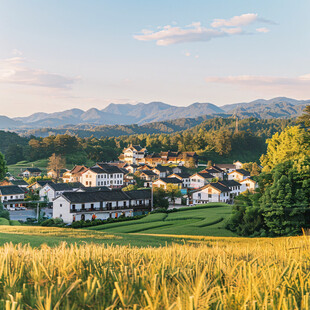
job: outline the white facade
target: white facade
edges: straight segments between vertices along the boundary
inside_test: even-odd
[[[73,204],[66,199],[62,196],[61,196],[54,200],[53,205],[53,218],[61,218],[66,223],[72,223],[73,221],[86,220],[92,220],[95,215],[95,219],[100,219],[105,220],[109,218],[115,218],[121,215],[129,216],[133,216],[133,209],[117,210],[123,207],[127,208],[129,205],[129,200],[125,201],[99,202],[92,202]]]
[[[240,182],[242,186],[241,187],[241,192],[243,192],[247,190],[251,192],[254,192],[257,187],[258,187],[257,182],[249,178],[247,178],[241,181]]]
[[[5,202],[15,200],[24,200],[24,194],[11,194],[13,195],[9,194],[11,195],[0,195],[0,200],[2,203]]]
[[[199,191],[194,192],[192,196],[193,200],[193,204],[202,204],[212,202],[228,202],[230,199],[230,193],[229,191],[225,192],[221,192],[220,190],[213,188],[211,186],[202,189]]]
[[[45,200],[43,199],[47,199],[48,202],[52,202],[54,199],[58,197],[65,192],[77,190],[78,189],[71,188],[73,189],[68,189],[68,188],[60,190],[56,190],[49,184],[47,184],[41,188],[39,192],[40,199]],[[57,184],[56,185],[57,187]]]
[[[145,157],[145,149],[137,150],[133,147],[129,147],[129,148],[123,150],[124,159],[123,159],[126,163],[130,164],[134,164],[143,162]]]
[[[187,178],[181,177],[177,174],[172,174],[167,177],[169,178],[173,177],[177,178],[182,181],[182,187],[185,188],[189,188],[191,183],[191,181],[189,177]]]
[[[195,175],[190,176],[190,188],[192,188],[197,189],[202,187],[209,183],[209,181],[203,177],[197,174],[193,174]]]
[[[82,175],[81,179],[81,183],[86,187],[95,187],[99,186],[116,187],[122,187],[123,185],[124,174],[122,173],[115,173],[109,174],[104,172],[100,173],[93,171],[90,169],[85,172]],[[100,171],[99,169],[96,170]]]
[[[243,165],[240,161],[236,161],[235,163],[234,161],[234,164],[237,170],[238,169],[242,169]]]
[[[248,176],[246,176],[241,173],[237,171],[234,171],[228,174],[228,180],[235,180],[239,182],[241,182],[243,180],[248,178]]]

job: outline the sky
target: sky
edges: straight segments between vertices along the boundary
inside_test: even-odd
[[[76,108],[86,110],[94,107],[102,110],[110,103],[131,103],[159,101],[178,106],[185,106],[195,102],[209,102],[219,105],[284,96],[299,99],[310,99],[310,0],[233,0],[139,0],[26,0],[0,0],[0,114],[12,117],[29,115],[36,112],[53,112]]]

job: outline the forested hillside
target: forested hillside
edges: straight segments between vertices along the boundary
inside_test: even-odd
[[[173,123],[167,122],[166,130],[170,125],[171,131],[179,128],[184,130],[171,133],[144,133],[140,126],[141,134],[124,135],[116,137],[85,137],[71,134],[53,135],[42,138],[37,137],[25,138],[20,137],[14,133],[0,132],[1,150],[5,155],[9,164],[15,163],[21,160],[35,161],[35,160],[47,158],[54,153],[63,155],[67,157],[67,163],[74,164],[82,164],[88,160],[97,161],[106,161],[117,160],[124,147],[131,143],[140,145],[147,148],[150,153],[170,150],[189,151],[195,151],[199,154],[201,161],[230,162],[234,160],[249,161],[258,161],[261,154],[266,151],[266,139],[271,137],[276,132],[280,132],[289,125],[294,124],[292,120],[273,119],[269,120],[262,120],[253,118],[238,120],[231,118],[216,118],[203,121],[198,125],[188,129],[192,125],[183,119]],[[162,131],[165,125],[161,122],[158,126],[163,126]],[[148,125],[152,127],[153,123]],[[144,128],[148,128],[146,124]]]

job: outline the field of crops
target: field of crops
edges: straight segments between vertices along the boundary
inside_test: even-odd
[[[138,247],[106,245],[85,243],[80,245],[64,243],[55,247],[50,247],[44,244],[36,248],[26,245],[6,244],[0,248],[0,309],[12,310],[37,309],[43,310],[60,309],[72,310],[79,309],[244,309],[309,309],[310,301],[310,239],[306,237],[267,239],[256,239],[201,237],[190,237],[184,244],[173,244],[161,247]],[[41,234],[42,239],[47,240],[57,234],[65,232],[56,228],[33,228],[33,234]],[[82,230],[78,230],[80,236],[85,238],[90,235],[94,238],[112,238],[116,236]],[[23,227],[7,227],[17,233]]]
[[[235,236],[232,232],[225,229],[225,220],[231,215],[231,206],[223,203],[212,203],[195,207],[183,208],[176,212],[167,214],[163,213],[151,214],[144,218],[137,220],[118,223],[113,223],[96,226],[89,228],[91,230],[98,230],[113,233],[136,233],[166,235],[187,235],[210,236],[219,236],[226,237]]]

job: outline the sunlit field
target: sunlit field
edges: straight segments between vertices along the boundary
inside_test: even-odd
[[[1,226],[1,231],[8,230],[8,241],[12,236],[30,238],[41,237],[41,245],[36,246],[7,243],[0,247],[0,309],[10,310],[15,309],[143,309],[301,309],[309,309],[310,273],[310,239],[306,237],[267,239],[225,238],[216,237],[178,236],[179,243],[172,242],[166,246],[142,247],[108,244],[108,240],[120,241],[124,236],[92,231],[50,228]],[[63,243],[49,247],[46,243],[57,236],[66,237],[71,243]],[[78,240],[80,244],[75,244],[70,238]]]

